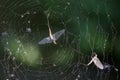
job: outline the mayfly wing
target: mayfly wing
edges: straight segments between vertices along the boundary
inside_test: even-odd
[[[65,29],[63,29],[53,34],[53,36],[55,39],[56,41],[63,33],[64,35]]]
[[[52,39],[51,41],[50,37],[47,37],[38,42],[39,45],[47,44],[48,43],[52,43]]]
[[[54,41],[49,37],[47,37],[38,42],[39,45],[47,44],[48,43],[52,43]],[[63,29],[53,34],[53,37],[56,41],[65,31],[65,29]]]
[[[102,70],[103,68],[104,70],[104,67],[101,61],[97,58],[94,60],[94,63],[98,68]]]

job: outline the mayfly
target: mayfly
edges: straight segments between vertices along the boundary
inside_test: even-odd
[[[115,66],[107,64],[102,64],[102,63],[97,56],[98,55],[94,52],[92,56],[91,55],[92,60],[86,65],[88,66],[93,62],[97,68],[101,69],[102,70],[111,70],[109,69],[114,68],[116,72],[117,71],[118,71],[117,67],[116,69]]]
[[[91,55],[92,60],[86,65],[88,66],[93,62],[98,68],[102,70],[103,68],[104,70],[104,67],[102,63],[97,56],[96,52],[95,54],[94,52],[92,56]]]
[[[52,43],[57,44],[56,41],[65,31],[65,29],[63,29],[53,34],[52,33],[49,22],[49,18],[48,20],[49,16],[49,13],[47,16],[48,27],[49,31],[49,37],[47,37],[41,40],[38,44],[40,45],[50,43],[54,42]]]

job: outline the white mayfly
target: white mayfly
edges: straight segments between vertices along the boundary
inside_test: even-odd
[[[65,31],[65,29],[63,29],[53,34],[52,33],[49,22],[49,18],[48,20],[49,16],[49,13],[47,16],[48,27],[49,31],[49,37],[47,37],[43,39],[39,42],[38,43],[39,45],[48,44],[46,43],[51,43],[54,42],[52,43],[57,44],[56,41]]]
[[[112,67],[113,69],[114,67],[115,71],[118,71],[117,67],[116,69],[115,66],[107,64],[102,64],[102,63],[97,56],[97,55],[94,51],[93,54],[91,57],[93,59],[86,65],[88,66],[93,62],[97,68],[101,69],[102,70],[108,69],[109,71]]]
[[[93,62],[98,68],[102,70],[103,68],[104,70],[104,67],[102,63],[97,56],[96,52],[95,54],[94,52],[92,57],[91,55],[92,60],[86,65],[88,66]]]

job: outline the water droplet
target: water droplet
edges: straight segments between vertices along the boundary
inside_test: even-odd
[[[80,78],[80,75],[76,76],[79,78]]]
[[[22,14],[21,17],[22,18],[25,16]]]
[[[67,2],[67,5],[70,5],[70,2]]]
[[[54,68],[56,65],[57,64],[53,64]]]
[[[26,32],[31,32],[31,28],[26,28]]]
[[[11,73],[10,77],[14,77],[16,75],[12,74]]]
[[[30,23],[30,20],[28,20],[28,23]]]
[[[38,12],[34,11],[33,14],[36,14]]]

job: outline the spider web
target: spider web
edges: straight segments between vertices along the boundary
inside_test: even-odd
[[[85,66],[91,59],[92,52],[96,52],[101,61],[117,67],[117,69],[119,65],[117,61],[119,61],[119,33],[119,23],[120,19],[118,7],[118,2],[111,0],[109,1],[105,0],[100,1],[90,0],[92,1],[84,0],[25,0],[12,0],[14,1],[6,0],[0,0],[0,34],[1,32],[0,39],[1,37],[0,46],[0,54],[1,52],[0,61],[0,80],[119,80],[119,75],[117,71],[112,70],[112,68],[110,72],[105,72],[96,68],[96,66],[92,63],[89,67]],[[46,16],[47,11],[51,12],[49,19],[52,32],[54,33],[60,30],[65,29],[65,33],[57,40],[57,45],[52,43],[43,45],[38,45],[38,42],[49,35],[48,27]]]

